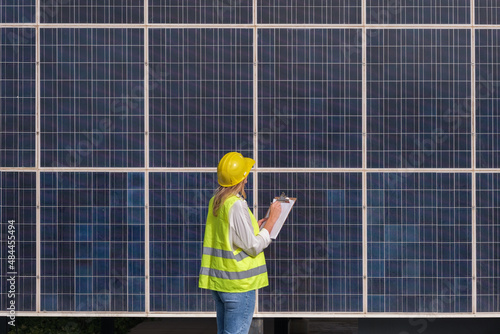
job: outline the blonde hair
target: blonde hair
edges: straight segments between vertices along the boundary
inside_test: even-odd
[[[213,206],[213,216],[217,216],[219,208],[222,206],[226,199],[232,196],[240,194],[246,200],[246,194],[244,190],[245,179],[237,184],[231,187],[224,187],[220,186],[216,189],[214,197]]]

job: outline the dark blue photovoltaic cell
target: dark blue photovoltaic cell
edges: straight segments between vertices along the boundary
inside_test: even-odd
[[[247,29],[151,29],[149,33],[150,43],[149,55],[150,77],[149,87],[150,167],[216,167],[221,156],[230,151],[239,151],[245,156],[251,156],[253,147],[253,47],[253,30]]]
[[[63,29],[41,29],[41,161],[42,167],[144,167],[144,29]]]
[[[367,186],[368,260],[368,312],[472,312],[472,259],[471,175],[463,173],[369,173]]]
[[[99,0],[61,0],[57,1],[51,0],[40,0],[40,19],[41,23],[144,23],[144,0],[109,0],[105,1]]]
[[[150,311],[181,312],[207,312],[216,310],[210,291],[198,289],[198,278],[201,262],[204,231],[209,202],[217,185],[217,178],[215,173],[150,173],[149,183],[150,195],[149,223],[150,229]]]
[[[25,28],[1,28],[0,53],[0,167],[35,167],[35,71],[36,51],[35,44],[36,36],[35,29]]]
[[[259,178],[259,213],[257,219],[264,217],[271,199],[283,192],[297,200],[277,239],[265,250],[267,267],[269,276],[269,286],[259,290],[259,312],[362,312],[362,179],[360,173],[260,173]]]
[[[407,29],[367,30],[367,37],[367,166],[373,168],[471,168],[471,65],[470,31],[462,29]]]
[[[0,306],[2,310],[7,310],[11,301],[15,301],[15,311],[35,311],[36,291],[36,174],[32,172],[0,172],[0,220],[1,224],[0,235]],[[15,275],[15,282],[12,288],[8,280]],[[14,297],[8,296],[14,292]],[[10,224],[14,228],[9,228]]]
[[[496,0],[475,0],[474,2],[475,20],[475,24],[496,25],[500,24],[500,3]]]
[[[361,0],[310,0],[306,1],[302,0],[262,0],[257,2],[257,18],[259,23],[284,24],[361,24],[362,9],[361,6]]]
[[[498,88],[500,84],[500,30],[477,29],[475,43],[476,61],[476,123],[476,167],[481,168],[500,168],[500,115],[498,111],[500,110],[500,91]]]
[[[0,3],[0,23],[35,23],[35,10],[36,9],[35,0],[2,0]]]
[[[259,93],[258,131],[259,135],[259,167],[361,167],[362,151],[362,112],[361,29],[263,29],[259,33]]]
[[[417,1],[411,0],[367,0],[367,15],[366,19],[368,24],[470,24],[470,0],[421,0]]]
[[[477,210],[476,215],[476,226],[477,230],[476,234],[477,264],[477,312],[500,312],[499,290],[500,270],[500,263],[498,252],[500,245],[500,227],[498,223],[500,215],[500,174],[476,174],[476,206]]]
[[[252,15],[253,9],[252,0],[191,0],[187,1],[183,0],[149,0],[149,23],[169,23],[186,24],[190,23],[201,24],[248,24],[253,22]]]
[[[41,174],[41,311],[108,311],[145,312],[145,210],[144,173],[70,172],[59,173],[47,172]]]

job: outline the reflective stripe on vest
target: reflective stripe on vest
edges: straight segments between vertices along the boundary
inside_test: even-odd
[[[240,249],[234,250],[229,240],[230,229],[229,218],[229,212],[232,206],[238,201],[243,200],[239,197],[233,196],[225,200],[219,209],[217,217],[213,215],[213,205],[214,197],[210,201],[203,246],[202,264],[199,276],[199,287],[201,288],[225,292],[244,292],[261,288],[268,285],[268,279],[264,253],[262,252],[253,258]],[[255,236],[259,233],[258,223],[250,210],[248,210]]]
[[[266,264],[243,272],[231,272],[223,271],[211,268],[206,268],[202,267],[200,273],[201,275],[205,275],[225,279],[238,280],[245,279],[262,274],[267,272]]]
[[[235,255],[232,251],[226,251],[224,250],[207,247],[203,247],[203,254],[227,259],[235,259],[236,261],[240,261],[248,257],[249,255],[242,251],[239,253]]]

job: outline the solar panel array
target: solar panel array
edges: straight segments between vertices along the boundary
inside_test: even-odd
[[[500,199],[499,32],[500,6],[493,0],[387,1],[375,0],[179,1],[175,0],[51,1],[0,1],[0,280],[0,307],[6,310],[10,286],[9,237],[16,230],[16,310],[34,314],[74,312],[194,315],[216,310],[209,292],[197,288],[207,204],[217,185],[215,167],[225,152],[237,151],[258,160],[249,178],[247,202],[259,218],[264,215],[272,197],[284,192],[298,199],[278,239],[265,249],[270,285],[258,291],[257,313],[269,315],[362,315],[431,313],[467,316],[500,310],[497,215]]]

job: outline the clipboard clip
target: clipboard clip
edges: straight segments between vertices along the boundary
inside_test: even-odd
[[[277,201],[287,203],[289,203],[289,199],[290,201],[289,197],[286,196],[284,192],[282,192],[282,193],[278,199],[277,200]]]

